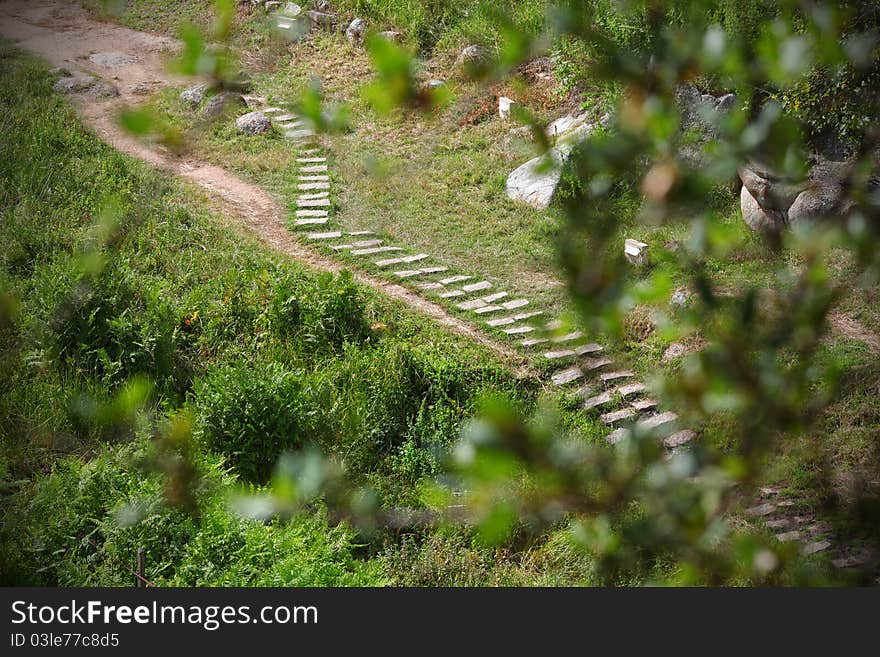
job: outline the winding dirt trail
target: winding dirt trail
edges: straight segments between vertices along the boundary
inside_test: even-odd
[[[316,252],[297,240],[285,226],[286,212],[263,190],[242,180],[223,169],[186,156],[177,156],[165,149],[144,144],[123,131],[116,119],[121,108],[141,102],[143,90],[187,83],[167,71],[166,61],[179,45],[174,40],[94,20],[78,3],[55,0],[6,0],[0,3],[0,35],[13,40],[18,46],[39,56],[54,66],[63,67],[75,75],[90,74],[112,83],[119,88],[120,97],[107,100],[86,99],[72,96],[71,101],[83,119],[101,139],[118,150],[190,181],[207,191],[223,213],[235,218],[275,250],[317,269],[336,272],[344,268],[341,264]],[[426,300],[407,288],[357,271],[353,274],[357,280],[403,302],[445,326],[489,348],[513,364],[519,376],[530,374],[525,358],[513,349],[492,339],[471,325],[448,313],[443,307]],[[122,53],[133,61],[107,67],[88,59],[94,53]]]

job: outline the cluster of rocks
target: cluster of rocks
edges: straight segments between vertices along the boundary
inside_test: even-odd
[[[208,121],[212,121],[234,111],[239,111],[248,107],[246,99],[242,94],[232,91],[221,91],[212,95],[213,85],[204,82],[193,85],[182,91],[179,97],[182,102],[193,111],[198,111],[202,118]],[[262,111],[252,111],[239,116],[236,120],[236,126],[239,131],[245,134],[252,135],[262,134],[271,130],[272,124],[269,118]]]
[[[752,230],[776,232],[804,220],[832,217],[846,216],[851,208],[851,202],[845,198],[843,184],[851,165],[846,162],[833,162],[816,157],[808,175],[803,179],[795,180],[779,175],[760,163],[752,162],[740,169],[739,176],[742,183],[740,198],[743,219]]]

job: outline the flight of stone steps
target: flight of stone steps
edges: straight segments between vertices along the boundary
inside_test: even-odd
[[[327,159],[313,132],[303,119],[283,108],[266,106],[266,99],[249,95],[246,100],[251,109],[262,111],[297,150],[297,195],[294,222],[295,228],[305,232],[305,238],[333,252],[345,252],[364,261],[365,265],[417,290],[425,297],[466,315],[503,339],[514,341],[535,360],[551,364],[546,385],[578,396],[584,412],[593,414],[610,429],[605,439],[611,444],[619,442],[635,429],[653,429],[671,453],[686,446],[698,436],[695,431],[680,426],[676,412],[662,409],[633,371],[616,367],[601,345],[589,341],[582,331],[569,329],[559,320],[546,318],[544,310],[534,307],[530,300],[497,289],[495,283],[481,276],[453,272],[431,255],[386,242],[370,230],[343,231],[331,225],[331,185]],[[828,533],[827,526],[805,515],[786,516],[781,512],[793,503],[788,500],[764,501],[749,510],[749,514],[761,520],[782,541],[800,540],[804,555],[830,550],[834,565],[842,568],[862,566],[873,558],[869,554],[849,551]],[[769,495],[779,495],[775,489]]]

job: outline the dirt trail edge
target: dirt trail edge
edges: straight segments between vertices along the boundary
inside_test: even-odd
[[[165,61],[178,46],[174,40],[94,20],[78,3],[55,0],[8,0],[0,4],[0,35],[14,41],[16,45],[41,57],[54,66],[63,67],[75,75],[90,74],[110,81],[118,87],[120,96],[109,101],[71,97],[71,101],[85,121],[101,139],[116,149],[195,183],[218,201],[221,209],[237,218],[264,242],[284,254],[317,269],[336,272],[344,268],[341,264],[316,252],[300,242],[290,233],[285,224],[286,213],[267,193],[220,168],[188,157],[178,157],[162,149],[144,144],[123,131],[116,121],[120,108],[138,103],[142,89],[186,82],[166,72]],[[355,279],[403,302],[452,330],[492,350],[514,364],[519,376],[531,374],[522,355],[405,287],[354,270]],[[123,53],[132,61],[108,67],[88,59],[94,53]]]

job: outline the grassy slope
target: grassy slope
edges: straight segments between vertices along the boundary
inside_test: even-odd
[[[406,496],[424,456],[401,466],[393,445],[410,440],[455,440],[455,427],[482,389],[507,390],[529,407],[533,393],[517,383],[486,352],[463,338],[446,334],[400,305],[359,287],[364,322],[372,326],[366,339],[330,343],[338,326],[315,326],[291,338],[272,309],[272,299],[290,286],[302,295],[304,312],[316,305],[324,309],[343,288],[263,249],[207,210],[197,193],[112,150],[84,131],[73,112],[51,90],[52,79],[42,66],[3,45],[0,102],[7,125],[2,140],[2,262],[0,292],[18,299],[19,311],[3,336],[0,416],[3,531],[3,582],[124,584],[135,547],[147,541],[154,579],[168,583],[243,584],[367,584],[396,579],[427,583],[440,576],[427,565],[414,573],[394,543],[368,565],[351,557],[350,534],[328,530],[319,516],[263,529],[237,520],[225,510],[225,496],[236,481],[214,454],[199,447],[197,462],[210,484],[199,496],[202,519],[196,523],[161,507],[162,479],[137,469],[150,452],[149,427],[140,427],[130,439],[102,427],[81,405],[109,401],[130,375],[142,373],[158,381],[150,409],[160,419],[186,405],[201,417],[198,382],[218,370],[247,373],[281,366],[309,381],[339,386],[339,398],[330,411],[367,422],[347,426],[368,432],[354,437],[383,456],[366,466],[374,483],[390,496]],[[447,583],[576,581],[586,576],[580,560],[550,547],[534,547],[527,562],[505,561],[469,546],[466,537],[448,541],[440,536],[430,541],[461,561],[442,573]],[[56,312],[78,280],[86,280],[103,206],[115,196],[122,228],[104,254],[104,271],[94,279],[98,318],[110,312],[109,322],[95,321],[60,354],[58,329],[68,320]],[[404,417],[399,429],[371,423],[381,410],[434,398],[439,400]],[[149,500],[148,523],[131,527],[116,524],[117,513],[139,499]],[[63,555],[39,576],[32,568],[50,565],[28,546],[39,545]],[[572,572],[541,575],[547,561],[563,559]],[[395,380],[394,362],[402,362],[410,379]],[[79,541],[87,533],[102,544]],[[337,317],[330,305],[326,320]],[[157,355],[167,348],[170,360]]]
[[[542,214],[510,203],[502,192],[508,171],[529,157],[529,146],[506,138],[508,127],[495,117],[460,129],[457,120],[481,102],[492,101],[461,81],[449,80],[460,101],[440,118],[398,121],[374,116],[359,99],[358,87],[369,78],[369,68],[363,52],[351,49],[340,36],[317,35],[303,43],[265,56],[248,56],[262,67],[256,78],[258,92],[275,102],[293,100],[313,75],[321,79],[327,96],[353,101],[353,132],[331,138],[340,222],[349,227],[379,226],[406,245],[444,254],[445,260],[469,273],[479,271],[496,278],[513,291],[528,293],[560,309],[565,306],[564,291],[545,284],[557,276],[553,240],[558,230],[558,217],[553,210]],[[870,461],[880,422],[874,395],[879,380],[872,356],[861,341],[836,335],[827,346],[827,358],[845,361],[850,369],[851,384],[829,412],[819,431],[787,447],[774,468],[774,478],[789,480],[795,488],[813,497],[829,492],[809,490],[817,468],[815,453],[828,450],[845,474],[852,467],[860,468]],[[244,142],[227,127],[215,127],[193,138],[193,149],[265,185],[282,196],[291,197],[290,155],[273,139]],[[740,236],[740,243],[723,261],[707,263],[722,287],[768,281],[775,258],[743,227],[735,198],[721,194],[716,203],[725,210],[731,230]],[[679,364],[661,362],[667,342],[649,327],[647,309],[636,309],[618,353],[645,374],[659,367],[673,370]],[[857,289],[842,302],[842,308],[874,333],[880,332],[876,286],[865,291]],[[669,261],[662,247],[671,240],[687,240],[687,224],[669,228],[640,227],[636,236],[648,242],[660,261]],[[463,33],[458,30],[438,46],[425,65],[431,76],[445,78]],[[242,16],[238,38],[243,47],[266,35],[262,21]],[[161,103],[182,123],[192,123],[169,93]],[[531,108],[549,119],[555,114],[553,100],[543,97]],[[631,201],[621,203],[621,225],[631,225],[636,210]],[[844,255],[836,263],[843,285],[854,284]],[[394,27],[392,14],[377,13],[381,27]],[[716,443],[725,444],[723,425],[712,429]],[[674,272],[676,282],[686,281],[686,272]],[[371,176],[374,171],[391,175]]]

